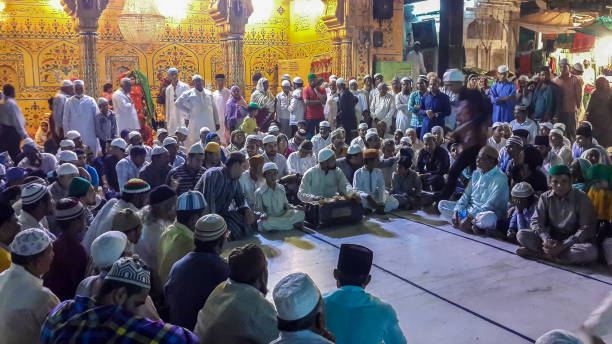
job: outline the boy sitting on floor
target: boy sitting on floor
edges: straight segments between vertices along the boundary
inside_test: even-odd
[[[594,208],[592,202],[584,192],[572,188],[569,168],[564,165],[557,165],[550,168],[550,190],[541,195],[530,225],[531,229],[527,230],[520,230],[517,234],[517,240],[521,247],[516,250],[517,255],[527,258],[536,258],[545,259],[562,264],[583,264],[594,262],[598,256],[597,247],[593,244],[596,220]]]
[[[275,163],[269,162],[263,165],[263,173],[266,183],[255,191],[256,206],[255,210],[262,213],[258,226],[260,231],[285,230],[302,227],[305,215],[303,211],[295,208],[290,205],[286,197],[285,188],[276,182],[278,174],[278,168]]]
[[[531,219],[535,211],[537,201],[537,197],[534,196],[535,192],[530,184],[526,182],[520,182],[511,189],[512,202],[514,206],[510,208],[508,212],[509,224],[506,236],[506,240],[516,243],[516,235],[519,230],[528,229],[530,228]]]
[[[398,171],[393,173],[392,180],[392,185],[391,192],[392,196],[398,200],[400,208],[409,210],[421,207],[420,206],[420,196],[422,189],[422,187],[420,179],[415,171],[411,170],[412,162],[412,156],[403,156],[398,163]]]

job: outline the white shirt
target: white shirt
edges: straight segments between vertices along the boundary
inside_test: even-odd
[[[52,107],[54,123],[55,123],[56,134],[59,136],[59,129],[63,128],[63,117],[64,107],[66,100],[71,96],[61,91],[59,91],[53,99]]]
[[[146,162],[139,168],[136,166],[129,156],[127,156],[119,161],[116,166],[116,170],[118,182],[118,185],[121,187],[128,181],[133,178],[138,178],[141,171],[149,164]]]
[[[287,95],[282,90],[281,92],[277,94],[276,99],[277,97],[277,104],[276,108],[277,118],[280,119],[290,119],[290,112],[289,107],[292,100],[292,95],[290,91]]]
[[[25,129],[25,121],[23,116],[21,110],[13,98],[5,97],[0,92],[0,124],[13,127],[19,135],[23,138],[29,137]]]
[[[551,143],[551,152],[552,152],[561,158],[564,164],[568,166],[572,163],[573,159],[573,154],[571,149],[567,145],[563,144],[558,148],[555,148]]]
[[[290,104],[288,107],[290,114],[290,125],[296,125],[298,122],[303,120],[306,108],[302,96],[303,89],[301,88],[293,90]]]
[[[563,165],[564,163],[562,159],[556,154],[551,150],[543,161],[542,170],[542,171],[549,179],[549,172],[551,167],[554,166],[559,165]]]
[[[40,339],[41,328],[48,314],[53,308],[59,304],[59,300],[48,288],[44,287],[42,279],[33,275],[21,266],[13,263],[7,270],[0,274],[0,319],[0,338],[2,338],[2,343],[7,344],[38,343]]]
[[[131,203],[126,202],[121,199],[111,199],[102,207],[85,233],[82,244],[85,249],[89,254],[91,244],[98,236],[111,230],[112,226],[112,222],[116,213],[121,210],[127,208],[131,209],[135,212],[139,213],[139,210]]]
[[[188,91],[190,87],[185,83],[179,80],[175,88],[171,83],[166,89],[165,97],[165,112],[167,128],[170,135],[174,135],[178,127],[183,126],[185,118],[185,113],[175,107],[175,102],[184,92]]]
[[[365,139],[360,136],[358,136],[352,140],[350,145],[359,145],[362,149],[362,151],[366,149],[365,144]]]
[[[120,88],[114,92],[112,97],[113,107],[116,116],[117,126],[117,131],[116,135],[119,136],[120,132],[125,129],[131,131],[140,129],[137,112],[130,96],[130,95],[126,93]]]
[[[332,130],[336,128],[336,121],[338,110],[338,106],[339,94],[338,92],[332,93],[328,87],[327,92],[327,96],[326,103],[324,107],[324,115],[326,119],[330,122],[331,128]]]
[[[328,146],[331,144],[331,133],[326,139],[322,138],[321,134],[317,134],[312,137],[311,141],[313,145],[313,149],[314,157],[318,157],[318,155],[319,151]]]
[[[272,344],[331,344],[332,342],[317,334],[309,330],[302,330],[295,332],[287,332],[281,331],[279,336],[280,337],[269,343]]]
[[[510,122],[510,125],[512,130],[523,129],[527,130],[529,133],[528,140],[529,144],[534,144],[535,138],[537,135],[538,130],[538,126],[534,121],[529,118],[525,118],[527,119],[522,123],[520,123],[515,119]]]
[[[395,96],[395,103],[397,111],[396,118],[396,129],[400,129],[404,133],[406,129],[410,128],[411,115],[412,115],[409,109],[409,104],[410,94],[404,94],[402,91]],[[391,128],[387,128],[388,132]]]
[[[69,98],[64,105],[63,124],[64,134],[71,130],[75,130],[80,133],[83,143],[88,146],[95,155],[100,151],[99,141],[97,138],[95,130],[95,125],[96,115],[99,111],[96,101],[92,97],[85,95],[78,97],[76,95]]]
[[[225,116],[225,111],[227,102],[231,95],[231,91],[226,88],[221,89],[223,90],[218,90],[218,89],[213,92],[213,97],[217,111],[218,116],[220,124],[220,129],[216,132],[219,136],[222,143],[226,143],[226,139]],[[209,128],[212,130],[215,128]]]
[[[255,198],[255,191],[260,187],[265,184],[265,180],[263,177],[256,181],[251,178],[250,171],[246,170],[241,176],[239,180],[240,185],[248,204],[250,208],[254,208],[256,203]]]
[[[389,92],[384,96],[382,96],[378,93],[374,95],[371,99],[371,103],[370,110],[372,117],[385,122],[387,130],[390,130],[392,122],[393,117],[396,112],[395,100],[393,96]]]
[[[316,160],[314,156],[310,155],[304,158],[300,158],[299,151],[297,151],[290,154],[287,160],[288,168],[290,174],[299,174],[303,175],[309,168],[313,167],[317,164]]]
[[[424,63],[424,59],[422,53],[411,50],[406,57],[406,61],[412,64],[411,76],[413,81],[417,82],[416,81],[420,75],[424,75],[428,73],[427,72]]]
[[[487,141],[487,145],[488,145],[494,148],[499,152],[505,145],[506,143],[506,139],[502,137],[499,143],[495,142],[494,138],[491,135]]]
[[[353,181],[353,189],[360,194],[361,198],[366,198],[371,195],[377,202],[381,203],[384,201],[385,183],[383,174],[380,169],[376,168],[370,172],[365,166],[358,169],[355,173]]]
[[[322,197],[329,198],[338,194],[345,195],[352,193],[352,188],[343,172],[338,168],[331,170],[326,173],[320,168],[319,164],[307,170],[302,179],[298,193],[298,198],[303,202],[310,202],[316,197]]]
[[[188,126],[190,133],[185,142],[187,148],[199,140],[199,132],[201,127],[207,127],[214,130],[219,123],[219,118],[216,106],[214,104],[212,93],[206,89],[199,91],[195,88],[193,88],[185,92],[175,101],[176,108],[182,110],[186,115],[186,119],[190,121]]]
[[[41,153],[41,163],[39,167],[32,165],[27,157],[23,158],[17,166],[25,169],[42,170],[45,174],[55,170],[57,166],[57,159],[52,154],[46,153]]]

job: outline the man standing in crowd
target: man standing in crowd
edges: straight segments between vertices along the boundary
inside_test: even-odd
[[[131,79],[126,77],[126,78],[121,79],[120,88],[114,92],[112,101],[114,110],[117,118],[117,137],[124,130],[128,130],[129,132],[140,129],[137,112],[134,104],[130,96],[130,92],[132,88],[132,84]]]
[[[220,129],[220,122],[216,106],[215,105],[212,94],[209,90],[204,89],[204,80],[199,74],[192,77],[193,88],[185,92],[176,100],[175,104],[177,109],[184,112],[186,116],[185,123],[189,129],[189,134],[185,142],[186,145],[191,145],[196,142],[200,132],[200,128],[205,127],[212,128],[216,131]]]
[[[580,80],[575,76],[570,73],[570,68],[568,60],[565,58],[560,60],[559,65],[562,74],[552,81],[561,88],[562,106],[558,114],[558,117],[556,121],[565,124],[566,128],[565,133],[572,142],[576,136],[576,121],[577,111],[581,108],[582,96],[582,88]]]
[[[63,120],[64,106],[68,98],[72,97],[74,94],[74,86],[71,80],[63,80],[59,91],[53,99],[52,106],[53,120],[55,124],[55,133],[60,140],[64,137]]]
[[[424,64],[424,60],[423,55],[421,52],[421,41],[414,41],[412,48],[412,50],[408,53],[406,57],[406,61],[412,63],[411,76],[411,80],[417,80],[420,75],[426,75],[427,73],[426,68]]]
[[[323,106],[326,102],[327,98],[325,90],[318,86],[318,81],[315,73],[308,74],[308,80],[309,86],[303,90],[302,98],[306,106],[306,110],[304,118],[306,122],[306,129],[309,136],[313,136],[317,127],[318,127],[320,122],[324,119]]]
[[[18,154],[20,153],[19,144],[21,140],[29,137],[25,129],[25,121],[20,108],[15,101],[16,94],[15,89],[12,85],[7,84],[3,86],[2,94],[0,94],[0,138],[0,152],[7,151],[13,160],[16,160]]]
[[[75,94],[67,100],[64,106],[63,123],[63,129],[65,133],[74,130],[80,133],[83,143],[96,155],[100,151],[100,147],[95,130],[96,125],[95,120],[99,110],[96,101],[91,97],[84,94],[84,82],[81,80],[74,80],[74,90]]]
[[[516,103],[516,85],[508,80],[509,70],[508,65],[502,65],[498,67],[498,76],[499,80],[491,87],[490,91],[491,101],[493,104],[493,122],[505,122],[507,123],[513,120],[514,107]]]
[[[174,133],[179,127],[184,125],[185,121],[185,114],[175,106],[175,102],[183,93],[189,90],[189,85],[179,80],[179,70],[176,68],[169,68],[167,74],[167,78],[170,82],[165,91],[165,112],[166,126],[169,133]]]
[[[217,135],[218,134],[222,143],[225,143],[229,141],[229,128],[225,128],[225,121],[226,105],[231,95],[230,89],[225,88],[225,74],[216,74],[215,77],[216,89],[213,93],[213,97],[219,120],[220,127],[217,131]]]

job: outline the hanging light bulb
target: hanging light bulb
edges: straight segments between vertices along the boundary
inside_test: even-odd
[[[118,18],[120,30],[125,40],[141,44],[146,44],[158,42],[164,29],[165,17],[160,14],[154,0],[126,0],[122,11]]]

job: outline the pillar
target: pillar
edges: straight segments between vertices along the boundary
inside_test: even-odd
[[[439,52],[438,65],[438,73],[443,74],[448,68],[463,68],[463,57],[464,53],[463,48],[463,1],[449,0],[440,0],[440,6]]]
[[[242,36],[234,36],[221,39],[221,44],[223,48],[225,65],[226,67],[226,78],[228,87],[235,86],[239,86],[242,91],[245,87],[244,66],[242,61],[244,41]]]
[[[79,33],[78,39],[80,48],[80,68],[79,77],[84,81],[86,94],[96,98],[100,95],[101,86],[98,82],[98,68],[96,60],[97,42],[97,34],[99,18],[108,4],[108,0],[99,0],[95,1],[87,0],[64,0],[64,9],[68,14],[72,16],[75,22],[75,27]]]

